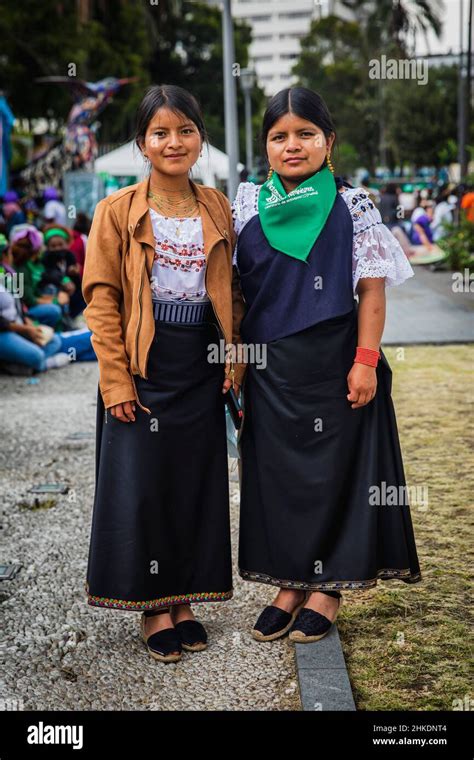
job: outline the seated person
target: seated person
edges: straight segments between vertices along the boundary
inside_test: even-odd
[[[431,227],[431,222],[433,218],[433,204],[431,204],[426,206],[423,214],[416,216],[414,223],[412,217],[412,227],[410,235],[411,243],[414,245],[422,245],[429,249],[433,248],[433,233]]]
[[[9,234],[13,226],[24,223],[26,220],[25,214],[19,203],[19,197],[16,191],[10,190],[5,193],[3,197],[3,204],[2,211],[6,226],[6,233]]]
[[[72,361],[91,361],[96,359],[90,339],[92,333],[86,329],[63,333],[56,333],[48,326],[35,324],[33,320],[23,314],[20,299],[14,296],[9,274],[3,269],[0,281],[0,363],[6,371],[14,373],[18,366],[27,367],[36,372],[42,372],[48,369],[66,366]]]
[[[0,278],[10,274],[10,281],[12,285],[12,291],[18,298],[23,299],[23,283],[20,277],[14,268],[12,251],[5,236],[0,233]],[[48,325],[54,328],[61,321],[61,308],[58,304],[48,303],[38,303],[29,309],[26,305],[23,300],[21,300],[23,314],[42,324]]]
[[[65,287],[67,281],[73,286],[66,289],[70,296],[70,314],[73,319],[85,309],[85,303],[82,296],[81,281],[82,277],[79,265],[74,254],[69,248],[73,240],[72,233],[66,228],[56,225],[44,228],[43,232],[46,248],[42,260],[45,267],[45,278],[51,283],[61,281]]]
[[[45,270],[41,257],[43,239],[42,234],[32,225],[25,224],[13,228],[10,234],[10,249],[12,257],[12,264],[17,273],[21,276],[23,288],[22,300],[31,312],[41,305],[47,304],[59,307],[60,322],[57,318],[52,326],[67,325],[70,294],[66,291],[73,288],[72,282],[70,288],[66,283],[59,289],[55,286],[50,286],[45,281],[41,285]],[[33,311],[32,315],[35,319],[38,316]]]

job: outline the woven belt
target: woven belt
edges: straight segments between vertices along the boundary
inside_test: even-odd
[[[154,319],[166,322],[191,323],[199,323],[210,320],[213,314],[212,304],[208,302],[201,303],[187,302],[178,303],[162,301],[153,301]]]

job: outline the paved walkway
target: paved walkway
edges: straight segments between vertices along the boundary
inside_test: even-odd
[[[433,272],[422,266],[414,267],[415,275],[400,286],[387,288],[387,316],[382,345],[401,345],[421,343],[454,343],[474,341],[474,292],[454,292],[452,273],[443,271]]]
[[[274,588],[241,581],[236,570],[239,487],[232,473],[231,502],[235,592],[232,602],[196,605],[197,614],[208,628],[211,646],[204,654],[186,654],[180,663],[164,666],[150,659],[139,636],[138,614],[92,608],[86,604],[83,586],[85,577],[94,482],[94,448],[95,402],[98,372],[95,364],[74,365],[40,376],[32,383],[28,379],[0,376],[0,392],[6,413],[3,417],[0,445],[0,485],[4,516],[0,560],[25,565],[16,580],[2,583],[0,592],[6,635],[0,652],[4,675],[3,696],[26,709],[225,710],[354,710],[354,705],[336,628],[321,644],[295,647],[287,639],[263,645],[255,642],[247,631],[263,606],[272,600]],[[474,338],[474,301],[472,293],[454,293],[451,274],[416,267],[416,276],[400,287],[387,289],[388,313],[383,344],[473,342]],[[30,485],[58,480],[67,484],[71,490],[65,496],[35,499],[27,492]],[[85,432],[82,440],[69,437]]]
[[[262,710],[301,710],[293,644],[288,639],[263,645],[254,641],[248,631],[263,606],[271,602],[275,589],[241,580],[237,573],[238,486],[234,480],[231,485],[231,502],[234,560],[234,599],[224,603],[194,605],[198,615],[208,630],[211,645],[205,653],[185,653],[180,663],[165,665],[151,660],[139,636],[139,613],[97,609],[87,606],[83,586],[85,577],[94,480],[94,450],[95,402],[98,372],[96,364],[81,364],[55,370],[40,377],[38,384],[29,384],[25,378],[0,377],[0,392],[3,408],[0,448],[0,491],[2,495],[3,527],[1,533],[0,560],[25,565],[15,580],[1,583],[0,590],[5,634],[0,653],[3,674],[2,697],[29,710]],[[54,498],[51,508],[34,509],[34,497],[26,492],[32,484],[60,481],[70,485],[70,494]],[[83,432],[91,434],[87,440],[68,440],[68,436]],[[38,506],[45,505],[47,497],[40,496]]]

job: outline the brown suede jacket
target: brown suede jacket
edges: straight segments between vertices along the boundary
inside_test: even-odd
[[[87,325],[93,334],[91,339],[99,364],[99,387],[106,408],[128,400],[135,400],[141,408],[150,413],[140,402],[133,376],[137,374],[146,379],[148,355],[155,333],[150,280],[155,248],[153,232],[147,199],[149,178],[115,192],[97,204],[87,245],[82,288],[87,307],[84,312]],[[245,303],[241,292],[237,270],[232,265],[232,255],[235,242],[230,204],[220,191],[191,182],[200,210],[206,259],[206,289],[221,329],[221,337],[227,345],[240,343],[240,324],[245,312]],[[234,377],[234,383],[242,384],[246,365],[235,362],[228,356],[225,366],[225,377]]]

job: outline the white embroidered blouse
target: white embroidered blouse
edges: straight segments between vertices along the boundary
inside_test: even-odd
[[[204,251],[201,217],[177,218],[164,217],[150,207],[150,214],[153,228],[155,243],[155,252],[150,282],[153,300],[178,302],[183,301],[191,301],[197,303],[209,302],[205,286],[205,277],[206,259]]]
[[[352,255],[353,290],[355,294],[359,279],[369,277],[377,278],[384,277],[386,286],[399,285],[415,274],[400,245],[388,228],[383,224],[380,213],[371,200],[367,192],[361,187],[355,188],[345,188],[341,194],[352,216],[354,233]],[[248,221],[258,213],[258,198],[261,185],[245,182],[239,185],[236,197],[232,205],[232,211],[235,231],[238,236]],[[237,245],[234,251],[233,263],[237,266]]]

